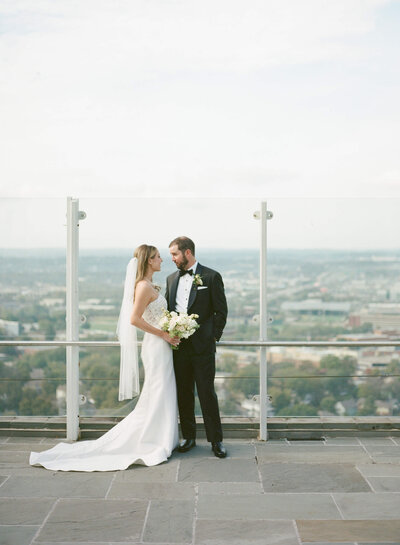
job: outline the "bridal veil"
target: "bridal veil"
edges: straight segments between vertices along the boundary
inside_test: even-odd
[[[136,327],[132,325],[130,321],[133,308],[135,286],[138,263],[137,257],[133,257],[129,262],[127,266],[123,298],[117,328],[117,334],[120,344],[120,370],[119,393],[119,401],[132,398],[138,395],[140,390],[139,381],[138,349],[137,344],[137,334]]]

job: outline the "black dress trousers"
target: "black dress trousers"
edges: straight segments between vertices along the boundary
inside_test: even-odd
[[[198,354],[194,350],[190,341],[182,340],[178,349],[173,353],[175,375],[177,384],[178,403],[182,435],[184,439],[196,439],[196,431],[194,390],[196,386],[203,416],[207,439],[210,442],[222,441],[222,429],[219,411],[218,401],[214,386],[215,370],[215,352]]]

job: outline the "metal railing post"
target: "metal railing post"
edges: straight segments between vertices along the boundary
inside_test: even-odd
[[[266,253],[267,217],[267,202],[261,202],[261,211],[260,224],[261,228],[260,239],[260,333],[259,337],[260,341],[267,341],[267,281],[266,258]],[[266,441],[268,437],[267,426],[267,349],[263,345],[260,349],[260,423],[259,440]]]
[[[68,196],[67,201],[67,245],[66,268],[66,341],[79,341],[79,305],[78,282],[79,238],[79,220],[85,218],[85,214],[79,211],[79,200]],[[67,419],[67,439],[74,441],[78,439],[79,433],[79,346],[66,346],[66,397]]]
[[[267,301],[267,220],[271,218],[272,214],[267,209],[267,203],[262,201],[260,211],[255,213],[255,217],[260,220],[260,293],[259,297],[260,301],[259,320],[259,342],[267,341],[267,328],[268,324]],[[266,441],[268,437],[267,428],[267,408],[268,404],[267,389],[267,346],[260,346],[260,365],[259,396],[260,417],[259,426],[259,440]]]

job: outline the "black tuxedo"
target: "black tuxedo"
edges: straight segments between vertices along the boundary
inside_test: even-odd
[[[182,434],[185,439],[194,439],[196,435],[196,427],[194,411],[194,384],[196,384],[198,395],[202,410],[207,437],[209,442],[222,441],[222,430],[219,413],[218,402],[214,387],[215,369],[215,342],[220,339],[226,322],[227,314],[227,306],[222,277],[218,272],[197,263],[195,274],[200,276],[203,282],[202,286],[197,286],[193,282],[188,301],[188,314],[194,313],[199,315],[198,322],[201,326],[188,340],[182,340],[177,351],[174,351],[174,366],[177,385],[178,402]],[[176,310],[176,296],[179,280],[179,270],[167,278],[166,297],[169,311]]]

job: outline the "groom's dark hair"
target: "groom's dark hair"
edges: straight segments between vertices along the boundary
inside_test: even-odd
[[[179,250],[183,253],[188,249],[190,250],[193,256],[195,256],[195,245],[193,241],[187,237],[183,236],[174,239],[169,245],[169,247],[174,246],[172,245],[177,245]]]

